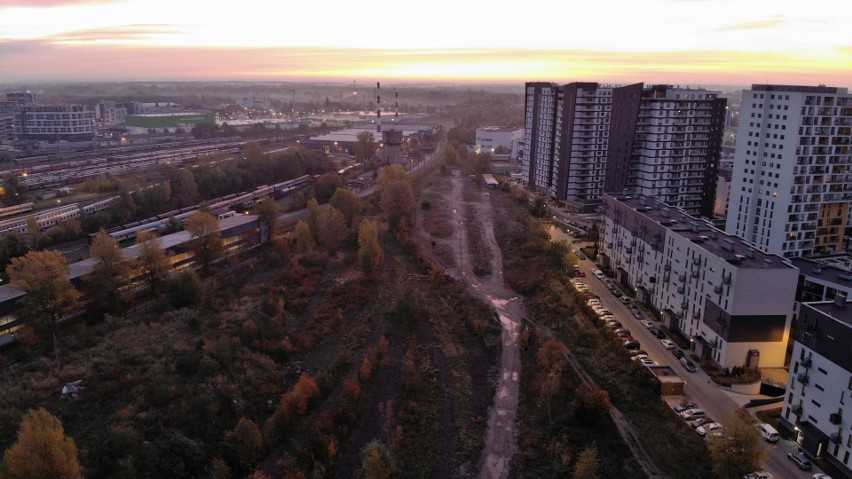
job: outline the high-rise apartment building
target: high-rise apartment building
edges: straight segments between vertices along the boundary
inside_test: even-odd
[[[713,215],[725,114],[726,100],[719,97],[718,92],[660,85],[654,85],[643,90],[627,190],[632,193],[654,196],[669,205],[684,209],[689,214],[709,217]]]
[[[852,97],[845,88],[818,86],[754,85],[743,93],[726,227],[728,233],[743,237],[757,248],[787,257],[800,256],[807,257],[830,253],[842,249],[852,193]]]
[[[539,191],[580,211],[589,212],[600,206],[603,192],[646,194],[655,196],[692,214],[712,216],[726,101],[715,92],[658,85],[644,88],[641,83],[623,86],[609,86],[596,83],[573,83],[561,86],[550,83],[527,83],[526,90],[523,171],[531,189]]]

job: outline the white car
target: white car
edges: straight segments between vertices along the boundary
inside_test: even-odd
[[[648,359],[650,359],[647,354],[638,354],[632,358],[635,361],[640,361]]]
[[[757,471],[743,476],[743,479],[774,479],[774,477],[771,473],[764,471]]]
[[[817,473],[813,475],[812,479],[832,479],[831,477],[823,473]]]
[[[696,408],[692,408],[694,409],[689,409],[684,411],[679,414],[685,420],[691,420],[707,416],[704,410]]]
[[[604,315],[599,317],[600,320],[604,322],[612,321],[616,319],[615,316],[610,314],[611,315]]]
[[[668,339],[663,339],[659,341],[661,342],[661,343],[666,349],[671,350],[675,348],[676,346],[674,342]]]
[[[594,299],[590,299],[587,301],[587,305],[591,306],[600,305],[602,304],[600,300],[598,299],[596,299],[592,298]]]
[[[624,295],[623,295],[619,298],[624,304],[628,304],[630,303],[630,299],[628,296]]]
[[[722,434],[722,430],[723,428],[721,424],[713,422],[696,428],[696,432],[703,437],[707,436],[714,437],[720,437]]]
[[[654,323],[652,321],[648,320],[641,320],[640,323],[645,327],[650,329],[650,328],[654,327]]]
[[[597,277],[597,278],[602,280],[605,276],[603,272],[601,270],[597,269],[596,269],[592,271],[592,274]]]
[[[648,358],[645,358],[640,360],[641,365],[644,366],[655,366],[659,365],[659,363],[655,361]]]

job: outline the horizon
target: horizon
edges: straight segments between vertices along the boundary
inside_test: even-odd
[[[226,4],[153,0],[0,0],[0,61],[4,66],[3,83],[163,81],[349,82],[353,77],[365,82],[513,85],[530,81],[671,84],[691,85],[816,84],[852,88],[852,41],[845,32],[852,16],[839,0],[822,0],[805,12],[796,6],[739,4],[734,0],[647,0],[610,2],[606,8],[620,11],[618,16],[602,17],[602,9],[578,12],[569,5],[551,6],[542,1],[527,5],[508,21],[501,21],[500,8],[484,18],[479,3],[457,4],[442,0],[410,12],[389,1],[380,0],[369,9],[343,2],[330,2],[319,15],[308,5],[287,5],[285,10],[271,9],[260,0],[244,0],[240,9],[226,8]]]

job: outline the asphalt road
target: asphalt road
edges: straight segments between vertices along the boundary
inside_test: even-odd
[[[668,349],[640,323],[640,319],[633,316],[629,308],[610,292],[603,282],[593,275],[592,271],[599,268],[591,260],[578,260],[578,265],[586,275],[583,279],[593,294],[599,297],[603,306],[611,311],[624,328],[629,329],[632,336],[640,342],[642,350],[646,351],[649,357],[661,364],[671,367],[680,378],[687,382],[686,399],[695,403],[712,418],[720,422],[733,415],[738,405],[699,368],[694,374],[688,372]],[[800,471],[786,456],[787,452],[796,451],[798,446],[795,442],[782,439],[775,444],[763,443],[769,450],[769,455],[764,464],[764,469],[774,475],[775,479],[811,479],[814,473],[821,472],[815,465],[811,471]],[[550,230],[554,238],[568,240],[570,245],[570,238],[559,230]],[[666,402],[673,404],[679,403],[679,398],[672,398]],[[643,313],[642,319],[654,320]]]

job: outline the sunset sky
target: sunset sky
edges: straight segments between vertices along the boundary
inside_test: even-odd
[[[326,80],[463,81],[511,83],[530,80],[557,81],[654,82],[729,85],[764,83],[826,84],[852,88],[852,8],[847,0],[637,0],[582,2],[568,0],[501,2],[431,0],[418,2],[383,1],[230,0],[0,0],[0,82],[45,80]]]

